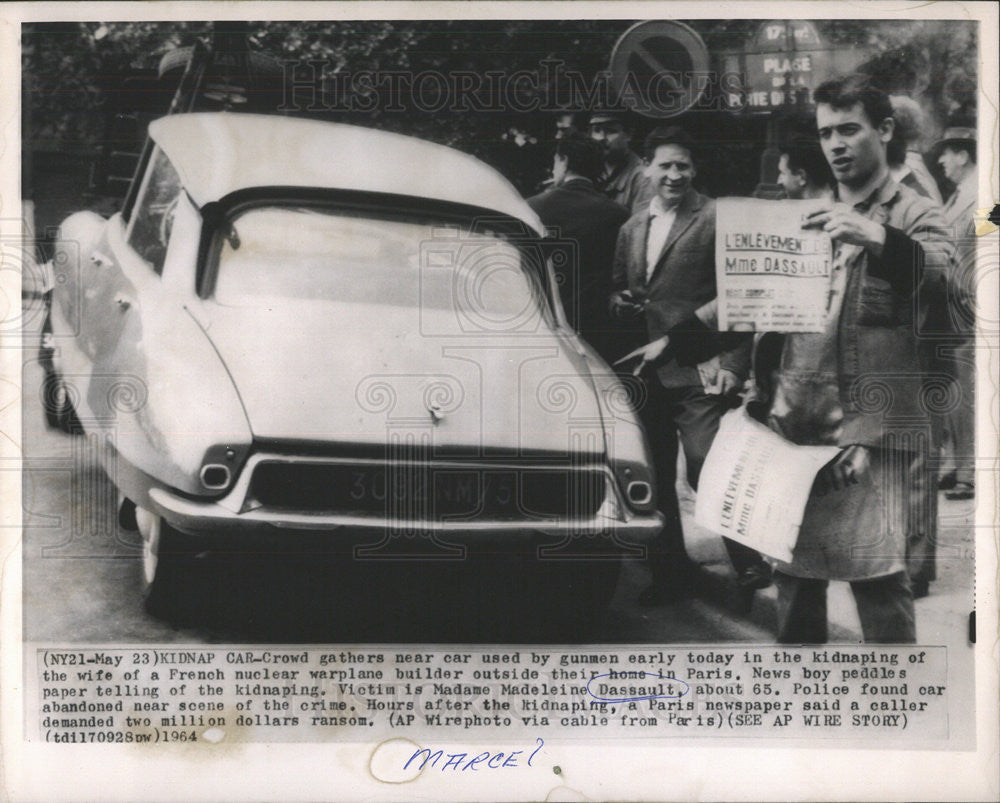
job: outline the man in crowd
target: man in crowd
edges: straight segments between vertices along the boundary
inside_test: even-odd
[[[918,103],[911,98],[903,95],[896,95],[889,98],[892,104],[895,127],[894,137],[887,150],[887,156],[891,174],[894,180],[939,205],[942,200],[937,184],[927,168],[920,150],[920,143],[924,121],[923,111]]]
[[[555,229],[556,243],[562,243],[567,250],[557,269],[562,302],[569,323],[608,361],[620,356],[622,345],[613,341],[606,301],[611,291],[611,267],[618,231],[630,214],[624,207],[606,197],[596,189],[595,182],[603,166],[603,151],[598,143],[580,134],[571,134],[557,140],[553,166],[553,187],[527,200],[547,228]]]
[[[554,121],[555,128],[554,137],[557,140],[580,133],[580,128],[577,121],[577,114],[572,112],[564,112],[556,115]]]
[[[833,175],[821,148],[815,141],[802,138],[792,140],[780,147],[780,155],[778,167],[778,184],[783,188],[787,198],[796,200],[809,199],[828,199],[832,197],[834,184]]]
[[[645,340],[656,341],[677,323],[690,317],[698,308],[715,298],[715,202],[692,189],[696,170],[692,154],[694,145],[687,133],[676,127],[658,128],[646,139],[646,175],[656,194],[648,204],[637,211],[620,232],[615,253],[611,315],[631,328],[642,327]],[[685,552],[676,487],[678,437],[684,449],[689,483],[694,487],[721,418],[748,375],[751,341],[748,335],[722,335],[705,332],[701,339],[709,342],[699,366],[683,365],[674,359],[659,367],[646,381],[646,396],[639,410],[653,454],[660,506],[667,523],[650,548],[649,560],[654,582],[638,597],[641,605],[659,605],[695,594],[698,571]],[[727,539],[726,546],[737,572],[739,588],[751,597],[755,590],[770,585],[769,569],[756,552]]]
[[[907,504],[915,483],[913,468],[915,443],[926,437],[928,415],[922,404],[927,381],[918,335],[919,322],[945,302],[952,250],[942,216],[934,204],[891,180],[886,152],[893,135],[893,112],[888,97],[864,75],[850,75],[825,81],[814,94],[820,143],[837,181],[835,198],[807,218],[804,225],[828,231],[834,244],[830,315],[823,333],[787,335],[773,370],[773,392],[767,425],[796,444],[841,446],[840,455],[820,472],[809,501],[791,563],[780,563],[774,575],[778,588],[779,642],[818,643],[827,639],[826,591],[829,579],[850,581],[866,642],[908,643],[916,640],[913,598],[906,570]]]
[[[948,414],[946,426],[953,452],[954,470],[943,479],[941,485],[946,488],[946,498],[953,500],[971,499],[974,495],[974,465],[975,445],[974,422],[974,315],[975,241],[973,217],[977,201],[976,137],[974,126],[949,126],[935,149],[939,154],[937,159],[946,177],[955,187],[944,208],[945,220],[957,243],[955,289],[950,317],[953,331],[958,335],[952,366],[954,378],[961,392],[961,400],[957,408]]]
[[[914,598],[927,596],[931,582],[936,578],[936,546],[938,535],[938,498],[937,471],[932,469],[940,452],[945,424],[943,415],[933,415],[928,447],[915,450],[907,524],[907,567]],[[907,95],[894,95],[889,98],[893,111],[894,128],[893,137],[886,148],[891,179],[938,205],[942,202],[937,184],[927,168],[919,148],[924,126],[924,114],[919,104]],[[932,373],[954,373],[952,362],[939,352],[940,334],[948,330],[945,307],[930,312],[930,317],[921,322],[922,329],[933,336],[923,343],[925,366]]]
[[[598,112],[590,115],[590,136],[604,148],[604,166],[596,187],[611,199],[634,213],[647,205],[654,194],[645,175],[645,167],[642,161],[632,150],[630,146],[633,130],[630,116],[623,112]]]

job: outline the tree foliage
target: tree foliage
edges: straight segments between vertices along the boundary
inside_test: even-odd
[[[605,67],[612,44],[629,23],[622,21],[550,21],[546,22],[445,20],[441,21],[404,21],[272,22],[249,24],[250,47],[283,60],[321,60],[333,79],[346,73],[410,71],[414,74],[433,70],[446,75],[461,72],[536,70],[544,60],[556,58],[590,76]],[[154,71],[162,55],[178,46],[210,41],[212,23],[87,23],[27,25],[23,37],[24,103],[31,106],[30,138],[41,145],[96,143],[102,134],[100,111],[129,74]],[[369,124],[404,129],[452,144],[504,126],[506,115],[493,113],[478,121],[471,112],[454,116],[391,113],[379,108],[368,115]]]
[[[926,139],[934,139],[953,117],[975,118],[978,91],[979,49],[978,23],[954,20],[916,20],[901,24],[895,21],[828,20],[824,25],[826,35],[836,44],[864,49],[873,55],[862,67],[880,80],[885,89],[895,94],[906,94],[917,99],[928,113],[928,120],[933,129],[926,132]]]
[[[430,70],[446,75],[500,71],[509,76],[521,70],[538,72],[546,62],[555,60],[590,81],[606,67],[613,44],[632,23],[627,20],[497,20],[252,22],[247,24],[250,48],[288,61],[321,60],[332,80],[366,71],[378,73],[405,71],[415,76]],[[107,118],[126,77],[137,74],[153,75],[162,55],[179,46],[211,41],[213,23],[83,22],[29,25],[23,29],[25,140],[38,149],[96,149],[107,135]],[[976,23],[953,21],[816,20],[817,29],[833,45],[872,54],[867,66],[893,90],[916,96],[929,113],[934,138],[952,113],[975,113],[978,42]],[[382,99],[373,109],[331,113],[326,116],[417,135],[482,155],[512,123],[546,137],[552,128],[551,115],[502,107],[483,112],[473,108],[417,109],[403,96],[403,113]],[[760,27],[762,20],[705,20],[688,22],[703,38],[712,54],[740,48]],[[728,112],[684,116],[683,124],[723,137],[743,138],[761,126],[740,121]],[[170,92],[165,88],[149,93],[166,110]]]

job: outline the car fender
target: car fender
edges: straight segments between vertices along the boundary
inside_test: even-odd
[[[647,390],[644,382],[636,377],[616,375],[591,349],[586,356],[604,424],[605,442],[608,461],[624,494],[633,508],[642,512],[648,512],[656,508],[656,481],[652,454],[636,411],[645,404]],[[636,503],[636,496],[629,492],[629,486],[634,483],[643,483],[649,487],[649,497],[644,503]]]
[[[205,489],[200,480],[201,468],[207,463],[228,460],[234,480],[249,451],[252,436],[242,402],[219,356],[188,310],[177,301],[143,313],[143,336],[133,349],[118,349],[93,377],[89,398],[103,400],[118,456],[155,483],[194,495],[218,494],[218,490]]]
[[[53,280],[51,293],[53,334],[55,338],[64,340],[76,337],[80,330],[81,305],[84,293],[92,278],[98,246],[103,237],[107,221],[96,213],[85,211],[72,214],[62,222],[57,232],[52,263]]]

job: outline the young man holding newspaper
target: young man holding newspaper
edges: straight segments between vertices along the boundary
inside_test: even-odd
[[[799,445],[836,445],[841,453],[819,473],[809,500],[791,562],[779,563],[774,578],[779,591],[778,640],[783,643],[821,643],[827,640],[826,590],[829,580],[849,581],[853,590],[866,642],[913,643],[916,637],[912,590],[905,570],[906,510],[916,481],[911,471],[915,451],[929,448],[930,390],[921,358],[919,335],[921,324],[938,305],[946,305],[953,250],[939,208],[891,179],[885,151],[894,131],[889,97],[860,74],[825,81],[814,93],[820,142],[837,182],[835,197],[805,219],[803,226],[828,232],[834,245],[830,312],[823,332],[785,334],[771,365],[757,364],[760,379],[770,388],[765,421],[772,430]],[[705,313],[701,310],[645,350],[642,362],[656,364],[669,352],[684,354],[691,332],[704,327]]]

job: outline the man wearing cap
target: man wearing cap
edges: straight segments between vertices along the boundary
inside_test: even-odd
[[[941,486],[947,487],[946,498],[954,500],[972,499],[974,495],[974,464],[975,446],[974,423],[974,350],[973,331],[974,319],[972,291],[975,285],[975,241],[973,217],[977,201],[976,133],[972,126],[954,126],[947,128],[941,141],[936,144],[937,160],[947,178],[956,188],[943,207],[946,223],[954,234],[957,246],[957,270],[953,282],[956,292],[950,312],[952,329],[958,336],[951,367],[954,379],[961,391],[961,402],[947,417],[946,428],[954,454],[954,476],[947,475]]]
[[[655,341],[716,297],[715,262],[716,203],[692,189],[696,170],[692,155],[694,144],[688,134],[676,126],[656,128],[645,141],[648,180],[656,195],[621,228],[615,252],[611,314],[625,326],[642,329],[645,340]],[[696,489],[700,470],[723,415],[748,375],[751,336],[704,332],[681,359],[672,359],[650,373],[645,384],[646,394],[639,410],[653,454],[660,508],[665,517],[665,526],[648,550],[653,583],[639,595],[640,605],[661,605],[695,594],[699,573],[685,551],[676,487],[676,473],[679,441],[684,450],[689,483]],[[757,589],[770,585],[769,569],[756,552],[732,541],[725,541],[746,606]],[[697,360],[684,360],[696,346],[699,353]]]
[[[623,112],[595,112],[590,117],[590,137],[602,145],[604,152],[604,168],[598,179],[597,188],[612,200],[620,204],[633,213],[647,205],[654,194],[645,175],[645,164],[631,149],[632,126],[628,115]]]

